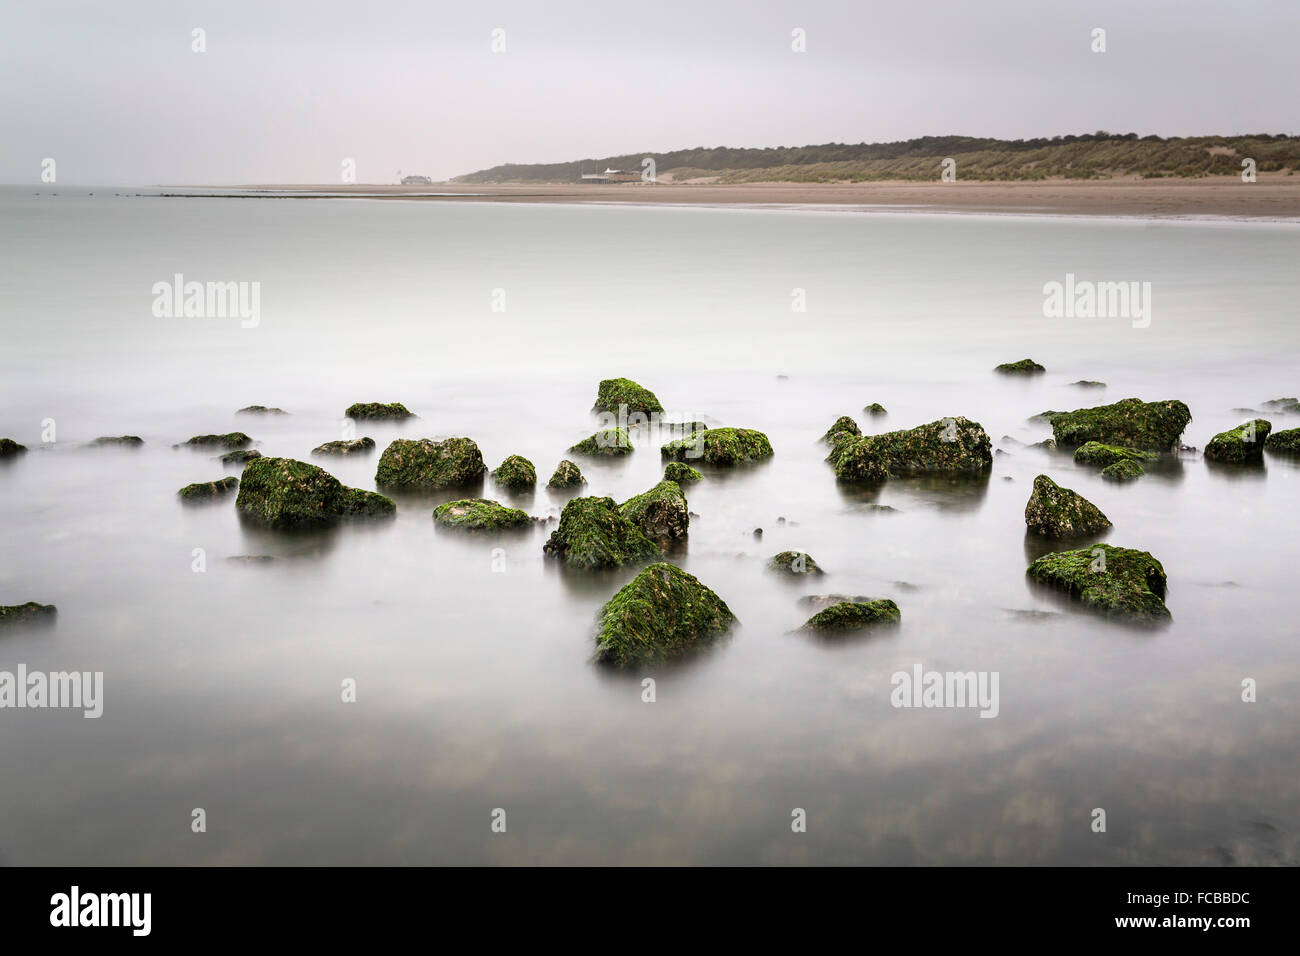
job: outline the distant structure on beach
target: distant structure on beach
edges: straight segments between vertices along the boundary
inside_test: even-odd
[[[642,181],[642,172],[608,168],[602,173],[585,173],[581,175],[581,181],[591,183],[605,183],[638,182]]]
[[[409,175],[404,177],[400,180],[402,185],[431,185],[432,181],[429,177],[421,175]]]

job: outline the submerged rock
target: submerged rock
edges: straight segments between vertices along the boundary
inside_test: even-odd
[[[1157,460],[1159,455],[1135,449],[1105,444],[1095,441],[1090,441],[1076,448],[1073,457],[1076,463],[1103,467],[1125,460],[1139,462]]]
[[[1030,532],[1049,537],[1067,537],[1081,535],[1094,535],[1110,527],[1112,523],[1096,506],[1072,490],[1059,486],[1046,475],[1040,475],[1035,478],[1032,492],[1025,509],[1025,522]]]
[[[591,411],[596,412],[604,412],[619,413],[621,405],[626,407],[626,414],[642,413],[647,416],[657,413],[662,415],[664,408],[653,393],[630,379],[622,378],[601,380],[598,387],[598,395]]]
[[[369,437],[356,438],[358,439],[332,441],[321,444],[312,450],[312,454],[319,456],[361,454],[367,453],[375,449],[376,445],[375,441]]]
[[[1071,383],[1073,386],[1087,388],[1107,388],[1106,383],[1092,380],[1079,380]]]
[[[879,403],[871,403],[863,408],[863,413],[873,416],[879,416],[886,415],[887,411],[885,407]]]
[[[698,470],[681,462],[671,461],[665,467],[663,478],[667,481],[673,481],[679,484],[686,484],[702,480],[704,475]]]
[[[263,457],[248,463],[244,470],[235,507],[244,517],[271,528],[282,529],[317,527],[333,524],[345,516],[375,516],[395,513],[396,506],[391,500],[375,493],[345,487],[337,478],[315,465],[288,458]]]
[[[663,547],[687,534],[689,523],[689,513],[686,499],[678,483],[665,479],[648,491],[629,499],[619,506],[619,512],[636,526],[645,536]]]
[[[236,489],[239,484],[239,479],[229,476],[210,482],[190,484],[182,488],[178,493],[181,498],[188,500],[198,500],[221,497]]]
[[[262,457],[260,451],[253,449],[240,449],[220,455],[220,461],[224,464],[244,464],[252,460]]]
[[[1106,480],[1121,482],[1133,480],[1142,477],[1146,471],[1134,460],[1125,459],[1112,463],[1101,470],[1101,476]]]
[[[217,447],[231,449],[244,448],[252,443],[251,437],[242,432],[233,432],[219,435],[214,434],[194,436],[187,440],[184,444],[188,446],[201,447]]]
[[[1004,374],[1022,375],[1042,373],[1046,371],[1045,367],[1028,358],[1017,361],[999,364],[995,367],[994,371]]]
[[[789,575],[824,574],[824,572],[811,556],[801,551],[783,551],[772,557],[766,565],[767,570]]]
[[[1052,451],[1058,450],[1056,442],[1053,438],[1048,438],[1032,444],[1027,447],[1034,448],[1039,448]]]
[[[1051,415],[1050,420],[1056,441],[1062,445],[1081,445],[1090,441],[1117,446],[1155,451],[1168,451],[1176,447],[1183,431],[1191,419],[1190,411],[1183,402],[1174,400],[1144,402],[1135,397],[1112,404]]]
[[[416,416],[411,412],[400,402],[386,403],[369,402],[371,403],[355,403],[347,408],[345,412],[345,417],[355,420],[405,420]]]
[[[678,657],[724,636],[738,620],[721,598],[692,575],[668,563],[660,562],[647,566],[602,608],[596,640],[596,660],[619,667],[657,663]]]
[[[943,419],[914,428],[858,438],[835,446],[832,460],[837,478],[847,481],[874,481],[923,474],[953,474],[982,475],[990,470],[992,463],[991,440],[980,424],[962,417]]]
[[[567,450],[572,453],[593,456],[617,456],[629,454],[634,450],[626,429],[618,427],[613,427],[599,430],[589,437],[579,442]]]
[[[470,531],[494,531],[525,527],[531,520],[524,511],[504,506],[494,500],[482,499],[463,499],[444,503],[433,510],[433,519],[439,526]]]
[[[1265,444],[1268,449],[1275,452],[1300,454],[1300,428],[1294,428],[1271,433],[1267,438]]]
[[[390,443],[381,455],[377,468],[376,486],[410,489],[437,490],[468,485],[482,479],[486,469],[479,449],[474,441],[465,437],[453,437],[442,441],[397,439]]]
[[[107,446],[126,447],[141,447],[144,443],[143,439],[138,436],[128,435],[121,436],[102,436],[95,439],[92,445],[103,447]]]
[[[0,458],[12,456],[24,453],[28,450],[25,446],[9,438],[0,438]]]
[[[895,602],[889,599],[882,599],[868,602],[842,602],[828,607],[812,616],[800,629],[807,631],[828,633],[853,631],[876,625],[899,623],[902,614]]]
[[[1235,428],[1218,434],[1207,443],[1203,452],[1205,459],[1213,461],[1240,464],[1252,464],[1262,461],[1264,447],[1272,429],[1271,423],[1263,419],[1254,419]]]
[[[1168,620],[1171,616],[1163,600],[1167,589],[1167,578],[1161,563],[1147,552],[1100,544],[1088,548],[1048,554],[1032,562],[1027,569],[1028,575],[1035,580],[1069,592],[1086,607],[1105,614],[1139,622],[1152,623]]]
[[[251,405],[238,410],[237,414],[283,415],[289,414],[284,410],[277,407],[269,407],[261,405]]]
[[[1285,397],[1263,402],[1262,405],[1265,409],[1287,413],[1300,413],[1300,399],[1293,397]]]
[[[661,447],[661,455],[676,461],[701,461],[710,465],[729,466],[744,462],[766,459],[773,455],[772,447],[766,435],[756,430],[727,427],[698,431],[683,438],[667,443]]]
[[[867,603],[874,599],[867,596],[859,595],[854,596],[838,594],[815,594],[802,596],[798,600],[798,604],[819,610],[841,603]]]
[[[832,443],[837,434],[846,433],[852,436],[861,436],[861,430],[855,421],[850,416],[841,416],[826,432],[820,440],[827,443]]]
[[[606,497],[578,497],[568,502],[562,512],[559,524],[544,546],[544,553],[563,560],[569,566],[582,569],[612,568],[658,556],[661,549],[620,512],[613,499]]]
[[[28,602],[22,605],[6,606],[0,606],[0,628],[23,624],[52,624],[57,615],[57,608],[53,605],[42,604],[35,602]]]
[[[567,489],[580,487],[586,483],[578,465],[570,460],[565,459],[560,461],[548,482],[548,487],[552,489]]]
[[[536,472],[532,463],[526,458],[516,455],[511,455],[504,459],[500,466],[491,473],[496,485],[511,490],[525,490],[534,488],[536,484]]]

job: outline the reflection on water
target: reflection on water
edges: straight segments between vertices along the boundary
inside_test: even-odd
[[[1028,447],[1051,433],[1032,413],[1130,397],[1184,399],[1195,417],[1183,441],[1201,447],[1246,407],[1295,391],[1294,265],[1300,232],[1276,228],[649,209],[35,198],[0,192],[0,316],[0,432],[32,450],[0,464],[0,603],[57,603],[57,624],[0,635],[0,668],[103,670],[105,716],[55,711],[0,711],[0,859],[10,863],[1295,863],[1300,666],[1292,597],[1297,462],[1270,454],[1263,469],[1212,469],[1197,455],[1167,456],[1138,481],[1117,486],[1061,452]],[[240,522],[231,496],[195,509],[180,505],[178,488],[233,473],[206,451],[170,447],[194,434],[247,430],[262,453],[313,460],[350,486],[372,489],[379,452],[394,438],[473,436],[489,469],[519,453],[538,468],[536,491],[506,494],[489,480],[472,492],[553,518],[576,492],[625,500],[661,479],[660,435],[634,428],[632,455],[579,459],[566,450],[600,424],[590,410],[599,378],[637,378],[684,418],[764,430],[777,452],[770,462],[706,475],[685,489],[693,519],[678,563],[724,598],[742,623],[728,641],[676,666],[618,675],[590,663],[597,612],[637,569],[578,575],[542,558],[552,522],[505,536],[457,535],[434,527],[432,507],[468,492],[398,493],[395,519],[285,535]],[[1086,496],[1115,522],[1105,541],[1151,551],[1169,572],[1172,624],[1158,632],[1117,627],[1024,575],[1042,543],[1025,536],[1023,508],[1038,473]],[[868,434],[961,415],[980,421],[1002,450],[987,480],[912,478],[867,488],[837,483],[818,438],[839,415],[878,400],[889,417],[854,416]],[[1041,285],[1064,273],[1150,277],[1158,305],[1150,328],[1042,320]],[[200,269],[209,277],[263,281],[263,324],[254,330],[149,315],[151,282]],[[1000,714],[892,708],[890,675],[919,663],[927,670],[1000,673]],[[822,593],[892,598],[903,612],[896,629],[823,641],[798,631]],[[311,459],[309,450],[341,435],[343,409],[368,400],[404,401],[420,419],[359,427],[379,445],[371,455]],[[828,573],[812,581],[771,576],[763,565],[782,550],[807,550]],[[992,365],[1029,354],[1050,370],[1029,383],[992,376]],[[589,485],[555,494],[544,483],[562,457],[578,460]],[[98,435],[141,434],[142,449],[86,447]],[[287,408],[285,417],[236,416],[251,402]],[[808,290],[809,312],[789,313],[790,288]],[[190,810],[207,809],[209,833],[189,833]],[[1091,809],[1108,809],[1109,833],[1090,832]],[[791,808],[808,810],[808,833],[790,833]],[[508,834],[489,832],[494,807],[508,810]],[[1241,702],[1242,679],[1259,681],[1258,703]],[[509,312],[489,311],[497,287],[508,289]],[[642,702],[642,677],[656,678],[655,703]],[[44,419],[57,421],[58,441],[41,442]],[[1109,383],[1086,394],[1069,383],[1087,378]],[[356,681],[356,703],[341,701],[342,681]]]

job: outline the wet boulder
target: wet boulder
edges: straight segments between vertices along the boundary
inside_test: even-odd
[[[621,668],[657,663],[679,657],[723,638],[738,621],[724,600],[692,575],[668,563],[658,562],[648,566],[612,597],[601,610],[596,641],[596,660]]]
[[[698,470],[681,462],[671,461],[665,467],[663,480],[676,482],[680,485],[696,482],[703,479],[702,473]]]
[[[188,501],[197,501],[222,497],[235,490],[239,484],[239,480],[231,475],[214,481],[190,484],[179,490],[178,495]]]
[[[583,476],[578,465],[570,460],[566,459],[560,461],[548,482],[548,488],[559,490],[577,488],[586,484],[586,480]]]
[[[95,439],[92,444],[98,447],[122,447],[137,448],[143,446],[144,442],[139,436],[127,435],[121,436],[102,436]]]
[[[570,447],[568,451],[575,454],[599,457],[611,457],[629,454],[634,450],[626,429],[619,427],[612,427],[599,430],[589,437]]]
[[[1265,442],[1266,448],[1273,452],[1295,454],[1300,454],[1300,428],[1294,428],[1270,433]]]
[[[766,435],[756,430],[727,427],[694,432],[690,435],[661,446],[661,455],[675,461],[700,462],[718,466],[730,466],[744,462],[763,460],[773,455],[773,449]]]
[[[1070,489],[1059,486],[1046,475],[1040,475],[1035,478],[1032,492],[1025,509],[1025,521],[1029,531],[1035,534],[1048,537],[1067,537],[1098,534],[1111,526],[1111,522],[1097,507],[1080,495]]]
[[[888,414],[886,409],[881,403],[872,403],[864,407],[863,411],[864,413],[873,417],[886,415]]]
[[[1109,481],[1120,482],[1126,482],[1142,477],[1146,472],[1136,460],[1125,459],[1112,463],[1101,470],[1101,477]]]
[[[1000,374],[1017,375],[1034,375],[1046,372],[1045,367],[1031,359],[1027,358],[1020,360],[997,365],[994,370]]]
[[[861,431],[855,420],[848,416],[840,416],[835,422],[822,436],[821,441],[825,443],[832,443],[836,435],[846,433],[855,437],[861,435]]]
[[[1263,419],[1254,419],[1234,428],[1216,435],[1206,444],[1203,453],[1206,460],[1218,462],[1236,464],[1256,464],[1262,461],[1264,448],[1272,428],[1271,422]]]
[[[879,625],[897,624],[901,619],[901,613],[896,603],[888,598],[865,602],[841,602],[826,608],[813,615],[802,627],[803,631],[831,634],[851,632]]]
[[[281,416],[289,414],[284,410],[277,407],[269,407],[262,405],[250,405],[238,410],[236,414],[245,414],[268,415]]]
[[[346,487],[336,478],[317,466],[289,458],[262,457],[247,464],[240,481],[236,507],[242,517],[275,530],[329,526],[346,516],[377,516],[395,513],[395,505],[382,495]]]
[[[663,414],[665,410],[653,392],[626,378],[615,378],[601,381],[598,387],[598,395],[591,411],[619,414],[621,406],[625,415],[640,413],[648,417],[654,414]]]
[[[377,420],[400,421],[415,417],[401,402],[384,403],[370,402],[368,403],[354,403],[345,410],[345,417],[358,421],[365,420]]]
[[[568,502],[562,512],[559,524],[544,546],[544,553],[560,560],[570,567],[586,570],[617,567],[660,556],[660,548],[620,512],[613,499],[606,497],[578,497]]]
[[[324,443],[312,449],[312,454],[316,456],[345,456],[355,454],[365,454],[375,450],[376,442],[368,436],[350,440],[337,440]]]
[[[1073,456],[1075,463],[1103,467],[1125,460],[1138,462],[1158,460],[1158,455],[1136,449],[1110,445],[1095,441],[1090,441],[1076,448]]]
[[[525,491],[534,488],[536,484],[536,471],[532,463],[527,459],[518,455],[512,455],[504,459],[500,466],[491,473],[494,482],[499,486],[508,490],[519,491]]]
[[[858,438],[840,445],[832,461],[837,478],[847,481],[872,481],[926,474],[984,475],[992,468],[991,440],[979,423],[962,417],[942,419],[913,428]]]
[[[378,487],[418,490],[436,490],[466,486],[482,479],[486,470],[480,450],[474,441],[465,437],[456,437],[438,441],[427,439],[400,439],[392,441],[382,454],[378,463],[375,481]]]
[[[32,625],[41,624],[52,624],[57,616],[57,608],[53,605],[42,604],[35,602],[28,602],[22,605],[0,606],[0,628],[28,624]]]
[[[393,500],[381,494],[361,489],[345,487],[342,503],[342,515],[346,517],[388,517],[396,514],[396,505]]]
[[[689,523],[689,513],[686,499],[679,484],[665,479],[648,491],[633,497],[619,506],[619,512],[640,530],[645,536],[663,547],[687,535]]]
[[[255,449],[239,449],[226,453],[220,456],[220,460],[223,464],[232,465],[243,465],[250,461],[262,457],[261,453]]]
[[[1059,445],[1076,446],[1092,441],[1116,446],[1154,451],[1167,451],[1177,448],[1181,434],[1191,420],[1190,410],[1183,402],[1175,400],[1144,402],[1136,398],[1129,398],[1113,404],[1052,414],[1049,418],[1056,441]]]
[[[482,532],[501,531],[529,526],[530,518],[524,511],[504,506],[494,500],[482,499],[462,499],[445,503],[434,508],[433,518],[437,526],[467,531]]]
[[[1084,607],[1106,615],[1139,623],[1160,623],[1172,617],[1164,602],[1167,586],[1166,574],[1160,562],[1147,552],[1101,544],[1087,548],[1043,555],[1028,566],[1027,574],[1034,580],[1067,592],[1079,600]]]
[[[222,434],[213,434],[194,436],[187,440],[183,445],[204,448],[215,448],[236,449],[246,447],[252,443],[251,437],[241,431]]]
[[[825,573],[814,559],[804,551],[783,551],[772,557],[766,565],[767,570],[786,575],[798,576],[803,575],[820,575]]]

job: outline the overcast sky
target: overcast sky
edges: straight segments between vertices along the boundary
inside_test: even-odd
[[[393,182],[399,169],[440,179],[504,162],[548,162],[698,146],[757,146],[897,140],[922,135],[963,134],[1014,138],[1105,130],[1170,135],[1300,131],[1300,0],[1098,0],[928,0],[912,3],[853,0],[634,2],[327,0],[5,0],[0,5],[0,183],[39,183],[42,159],[55,158],[60,184],[339,182],[344,158],[354,158],[359,182]],[[793,53],[791,31],[806,30],[806,53]],[[1091,52],[1096,27],[1106,29],[1106,53]],[[206,53],[192,52],[195,28],[205,31]],[[496,28],[504,30],[505,52],[491,50]]]

